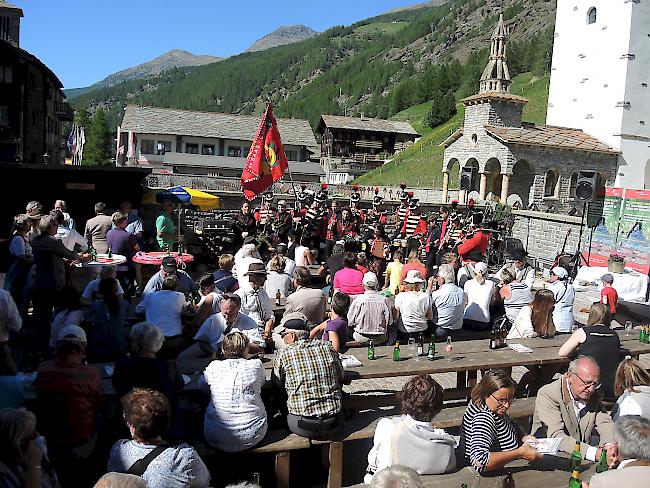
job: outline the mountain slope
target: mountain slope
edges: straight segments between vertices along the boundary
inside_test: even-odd
[[[335,27],[304,41],[262,52],[245,53],[207,66],[172,69],[150,79],[132,79],[111,87],[102,87],[80,95],[74,103],[92,108],[101,106],[107,111],[111,125],[117,124],[127,103],[230,113],[261,113],[267,101],[273,102],[278,116],[306,118],[315,126],[321,114],[356,115],[362,112],[370,116],[388,117],[406,108],[431,98],[429,90],[436,84],[418,82],[431,67],[457,61],[468,66],[462,70],[464,95],[474,92],[483,67],[490,36],[502,7],[513,41],[530,39],[543,32],[551,34],[543,39],[545,48],[551,46],[555,7],[555,0],[449,0],[444,5],[415,8],[386,14],[359,22],[349,27]]]
[[[395,157],[391,162],[356,179],[355,182],[363,185],[393,185],[397,182],[404,181],[410,186],[434,188],[440,188],[442,184],[442,165],[444,148],[438,145],[463,124],[464,114],[464,105],[457,103],[458,112],[453,118],[444,124],[433,129],[426,127],[426,117],[432,103],[428,102],[399,113],[392,118],[399,120],[410,120],[416,130],[424,131],[424,136],[415,144]],[[549,75],[538,77],[530,73],[522,73],[513,79],[512,93],[525,97],[530,101],[524,108],[523,121],[545,124],[548,94]],[[452,172],[450,182],[452,189],[458,184],[458,172]]]
[[[66,90],[66,95],[72,99],[82,94],[99,88],[110,87],[131,79],[144,79],[156,76],[165,71],[173,68],[199,66],[216,62],[223,60],[225,58],[206,55],[195,55],[190,52],[178,49],[173,49],[151,60],[115,73],[110,75],[104,79],[88,87],[72,89]]]
[[[289,26],[283,26],[254,42],[245,52],[255,52],[262,51],[279,46],[286,45],[302,41],[311,38],[318,34],[318,32],[304,25],[291,25]]]

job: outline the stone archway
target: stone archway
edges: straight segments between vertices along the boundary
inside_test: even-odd
[[[485,165],[484,172],[486,179],[486,191],[488,194],[491,193],[499,198],[501,195],[502,178],[501,173],[501,165],[497,158],[490,158]]]
[[[457,187],[459,179],[460,167],[460,163],[457,158],[452,158],[443,165],[443,192],[442,199],[443,203],[447,203],[448,196],[449,186]]]
[[[521,198],[523,206],[528,207],[530,200],[530,192],[534,182],[535,174],[535,169],[529,161],[522,159],[517,161],[513,167],[512,176],[510,181],[509,194],[515,193]]]
[[[471,158],[466,162],[464,167],[469,168],[474,168],[474,174],[471,185],[468,192],[473,191],[478,191],[479,187],[479,176],[480,166],[478,162],[475,158]]]

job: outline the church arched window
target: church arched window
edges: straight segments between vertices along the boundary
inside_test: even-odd
[[[550,169],[545,173],[544,192],[544,197],[556,198],[559,197],[559,171],[556,169]]]
[[[573,199],[575,199],[575,193],[577,185],[578,176],[578,172],[575,172],[571,174],[570,180],[570,184],[569,197]]]
[[[596,7],[591,7],[587,12],[587,24],[593,24],[596,22],[597,18],[597,11]]]

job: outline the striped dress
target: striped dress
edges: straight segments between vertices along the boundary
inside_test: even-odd
[[[460,441],[456,451],[458,467],[474,466],[481,473],[487,466],[490,452],[496,452],[511,451],[517,449],[520,445],[519,435],[516,426],[507,414],[502,417],[493,412],[486,406],[476,406],[471,400],[463,417],[461,428]]]

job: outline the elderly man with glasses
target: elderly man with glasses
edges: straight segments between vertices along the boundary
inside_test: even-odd
[[[558,450],[567,453],[572,453],[578,441],[584,459],[595,461],[599,459],[602,448],[613,440],[613,422],[609,414],[604,411],[600,389],[600,370],[594,359],[588,356],[581,356],[571,362],[567,373],[559,379],[541,388],[537,396],[533,421],[532,432],[537,437],[558,437],[563,439]]]

